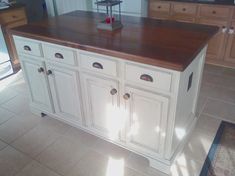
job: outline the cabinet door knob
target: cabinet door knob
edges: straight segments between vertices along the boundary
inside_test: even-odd
[[[212,14],[216,14],[216,11],[214,10],[213,9]]]
[[[63,55],[60,53],[55,53],[55,57],[59,59],[64,59]]]
[[[92,65],[93,67],[99,69],[103,69],[103,68],[102,64],[98,63],[99,62],[94,62]]]
[[[31,48],[29,46],[25,45],[23,48],[25,49],[23,50],[30,51],[31,51]]]
[[[111,95],[113,95],[117,94],[117,91],[114,87],[110,92]]]
[[[51,69],[50,71],[49,69],[46,73],[46,75],[51,75],[52,73]]]
[[[161,9],[161,6],[158,6],[158,9]]]
[[[127,100],[130,98],[130,94],[128,93],[127,93],[123,95],[123,97],[126,101]]]
[[[222,33],[226,33],[227,32],[227,28],[224,26],[222,26]]]
[[[148,82],[153,82],[153,79],[150,75],[146,74],[142,74],[140,77],[140,79]]]
[[[186,11],[186,8],[183,8],[182,11]]]
[[[230,34],[234,34],[234,27],[230,27],[229,31],[227,32]]]
[[[43,67],[39,67],[41,68],[38,68],[38,72],[40,73],[44,72],[44,68]]]

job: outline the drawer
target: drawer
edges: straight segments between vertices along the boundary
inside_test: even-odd
[[[193,16],[196,15],[197,11],[197,5],[191,4],[178,3],[174,3],[173,5],[173,9],[172,10],[174,15],[189,15]]]
[[[26,19],[26,15],[24,9],[24,8],[21,9],[13,10],[5,12],[2,12],[0,15],[0,20],[1,24],[11,23],[12,22],[20,20]]]
[[[69,65],[73,65],[76,66],[77,64],[77,54],[75,50],[71,48],[66,47],[58,45],[43,44],[43,50],[45,58],[51,60],[61,63]]]
[[[168,2],[152,1],[151,2],[151,3],[149,7],[150,12],[151,11],[164,12],[170,12],[170,3]]]
[[[34,40],[29,39],[20,37],[14,37],[14,40],[17,51],[20,55],[20,53],[24,54],[36,56],[40,57],[43,56],[42,50],[41,43]]]
[[[164,71],[158,70],[153,69],[136,65],[130,64],[126,64],[125,69],[125,79],[128,81],[138,83],[143,85],[159,89],[166,91],[170,91],[171,90],[172,74]]]
[[[227,18],[229,17],[231,12],[231,8],[229,7],[222,7],[216,6],[202,5],[200,8],[200,16],[203,17],[214,17],[223,18]]]
[[[106,56],[103,57],[99,55],[95,55],[86,53],[82,53],[80,54],[81,64],[82,68],[89,70],[93,72],[101,73],[107,75],[113,76],[117,76],[117,62],[115,61],[111,58],[110,59]]]

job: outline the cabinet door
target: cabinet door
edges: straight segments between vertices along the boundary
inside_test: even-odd
[[[168,105],[169,101],[168,98],[162,96],[157,94],[151,93],[137,89],[127,87],[125,88],[126,94],[123,96],[126,102],[127,108],[129,111],[129,118],[127,121],[127,140],[128,146],[135,150],[140,151],[145,154],[153,156],[161,156],[163,152],[165,140],[166,130],[166,125],[168,114]]]
[[[121,121],[122,118],[119,112],[118,103],[118,83],[112,80],[108,80],[87,75],[83,74],[82,77],[84,88],[84,92],[86,104],[86,116],[88,128],[95,133],[113,140],[119,139],[120,131],[124,125]]]
[[[235,22],[234,21],[231,25],[231,26],[228,31],[229,36],[227,44],[226,51],[225,60],[230,62],[235,63],[235,35],[234,30],[235,26]]]
[[[200,19],[199,22],[201,24],[212,25],[220,27],[220,31],[210,40],[208,44],[207,55],[207,59],[212,60],[213,62],[213,60],[217,61],[222,60],[224,52],[226,39],[227,35],[227,22],[225,21],[210,20],[206,19]]]
[[[55,106],[55,112],[58,116],[62,117],[66,120],[76,123],[81,123],[82,116],[81,114],[81,110],[80,93],[78,73],[77,71],[69,70],[52,65],[48,64],[47,67],[47,73],[49,80],[51,90],[53,99]]]
[[[39,109],[51,112],[52,110],[52,105],[50,93],[48,85],[48,82],[45,75],[45,68],[44,63],[40,61],[36,61],[32,59],[31,60],[27,60],[21,59],[21,64],[27,83],[28,83],[31,96],[32,105]]]

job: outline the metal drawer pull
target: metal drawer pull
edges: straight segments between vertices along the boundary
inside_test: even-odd
[[[117,94],[117,91],[114,87],[110,92],[111,95],[113,95]]]
[[[161,9],[161,6],[158,6],[158,9]]]
[[[63,55],[60,53],[55,53],[55,57],[59,59],[64,59]]]
[[[51,75],[52,73],[51,69],[50,71],[49,69],[46,73],[46,75]]]
[[[230,34],[234,34],[234,27],[230,27],[228,34],[229,33]]]
[[[183,8],[182,11],[186,11],[186,8]]]
[[[152,82],[153,82],[153,78],[149,75],[145,74],[142,74],[140,77],[140,79],[145,81]]]
[[[103,69],[103,68],[102,64],[98,63],[99,62],[94,62],[92,65],[93,67],[99,69]]]
[[[31,51],[31,48],[29,46],[25,45],[24,48],[24,50],[29,51]]]
[[[212,14],[216,14],[216,11],[212,11]]]
[[[123,97],[126,101],[127,100],[130,98],[130,94],[129,93],[125,93],[127,94],[123,95]]]
[[[41,68],[38,68],[38,72],[40,73],[44,72],[44,68],[43,67],[39,67]]]

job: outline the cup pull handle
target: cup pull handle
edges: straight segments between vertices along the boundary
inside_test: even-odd
[[[153,82],[153,80],[152,76],[151,76],[147,74],[142,74],[140,77],[140,79],[148,82]]]
[[[94,62],[92,65],[93,67],[99,69],[103,69],[103,68],[102,64],[98,63],[99,62]]]
[[[30,51],[31,51],[31,48],[29,46],[25,45],[23,48],[25,49],[23,50]]]
[[[55,53],[55,57],[59,59],[64,59],[63,55],[60,53]]]

